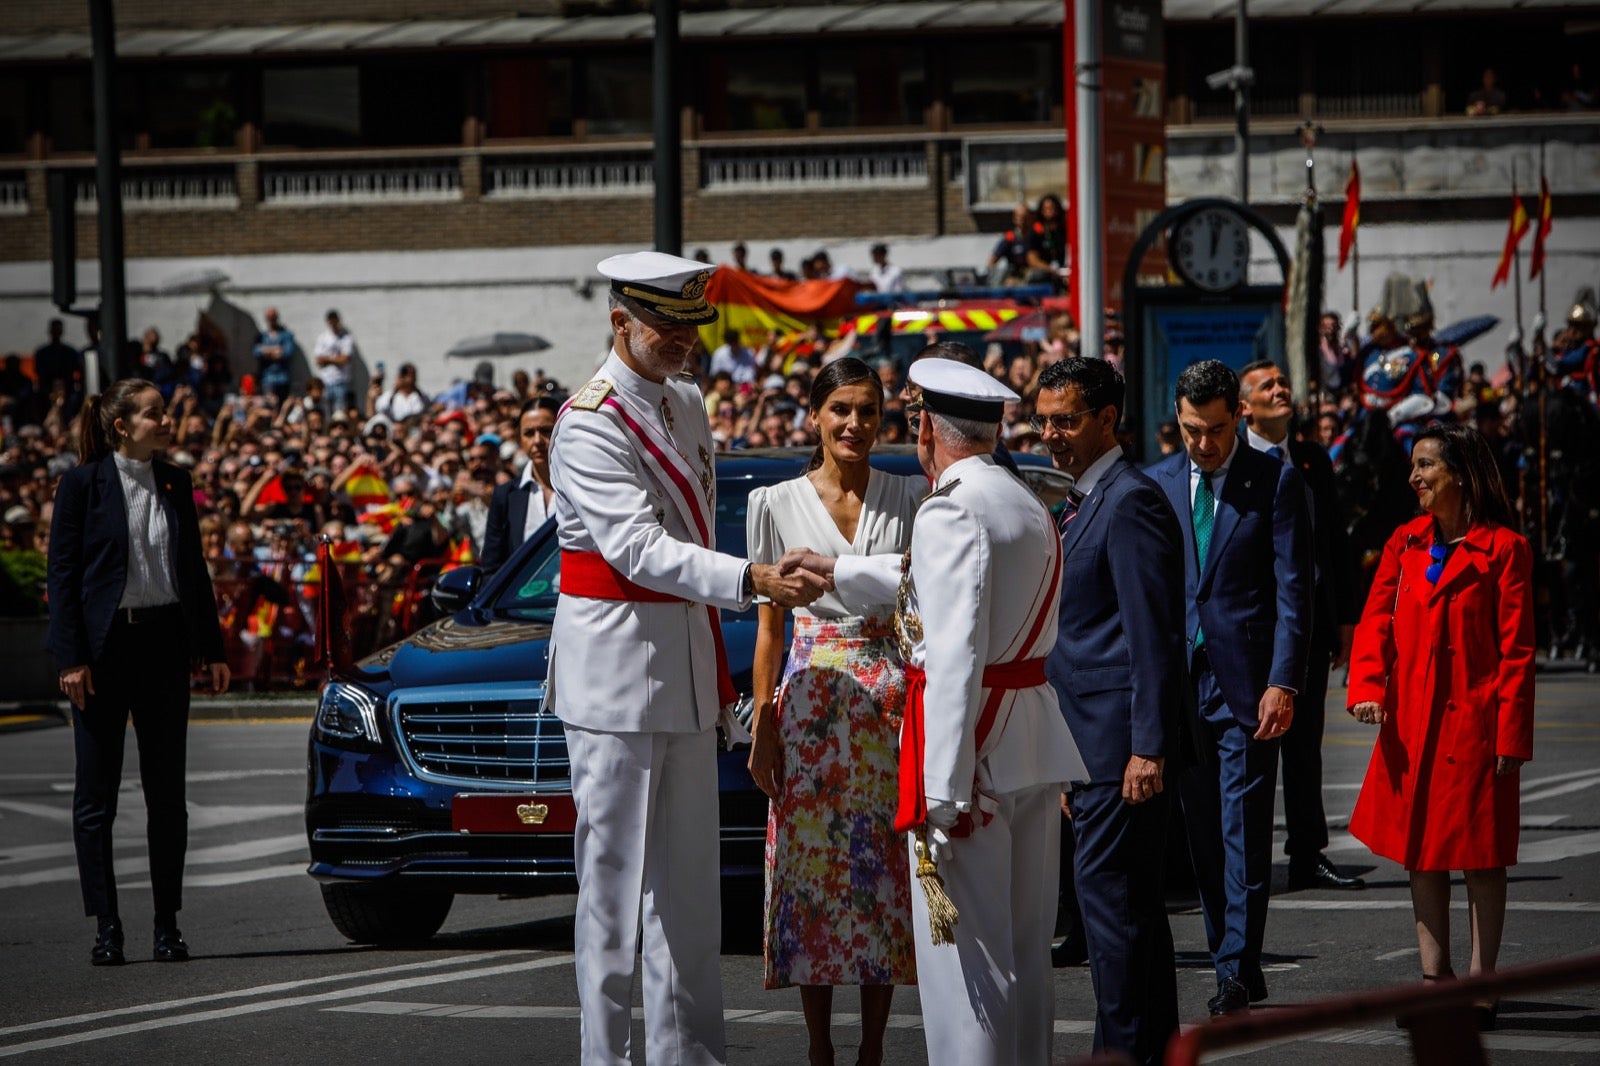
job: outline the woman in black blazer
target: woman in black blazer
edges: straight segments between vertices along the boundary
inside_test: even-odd
[[[91,964],[116,965],[125,961],[112,858],[112,832],[121,778],[126,724],[131,713],[139,748],[141,781],[147,805],[156,961],[185,961],[189,951],[177,927],[187,829],[185,790],[186,739],[191,669],[205,667],[213,694],[225,691],[229,682],[215,600],[202,551],[191,481],[186,472],[153,456],[171,444],[172,426],[159,391],[146,380],[120,380],[85,403],[76,425],[81,464],[64,475],[57,489],[48,563],[50,618],[48,648],[59,669],[61,690],[72,703],[76,761],[74,836],[86,914],[99,920]]]

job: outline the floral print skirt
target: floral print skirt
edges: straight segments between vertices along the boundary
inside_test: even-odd
[[[892,826],[897,794],[898,737],[907,688],[890,621],[878,618],[821,619],[796,616],[792,648],[775,706],[782,756],[779,799],[770,804],[766,847],[765,988],[799,985],[915,984],[915,966],[911,929],[907,846]]]

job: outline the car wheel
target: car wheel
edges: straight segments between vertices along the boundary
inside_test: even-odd
[[[359,885],[325,884],[320,887],[326,911],[337,930],[352,942],[385,945],[425,941],[434,935],[444,922],[453,902],[453,893],[410,891]]]

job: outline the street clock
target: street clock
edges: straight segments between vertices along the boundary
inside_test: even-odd
[[[1173,266],[1184,281],[1205,292],[1220,293],[1233,289],[1245,281],[1250,259],[1250,225],[1231,205],[1212,205],[1191,213],[1174,226],[1169,242]]]

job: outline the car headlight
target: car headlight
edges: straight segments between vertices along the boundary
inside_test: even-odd
[[[323,688],[316,717],[316,725],[319,731],[329,736],[342,739],[364,739],[375,744],[380,742],[378,726],[378,701],[369,691],[357,685],[332,680]]]

